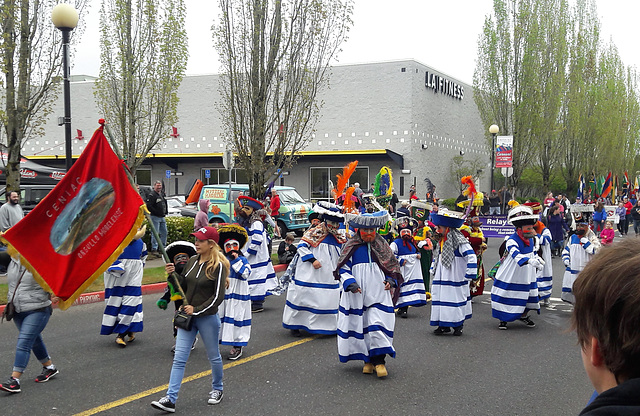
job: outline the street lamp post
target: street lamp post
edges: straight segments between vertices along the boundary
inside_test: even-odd
[[[492,135],[492,139],[491,160],[491,172],[490,176],[491,190],[495,190],[494,181],[495,156],[496,146],[496,137],[499,131],[499,127],[494,124],[489,127],[489,131]]]
[[[63,84],[64,106],[65,144],[66,171],[70,170],[72,163],[71,128],[70,80],[69,45],[70,33],[76,26],[79,19],[79,15],[76,9],[69,4],[61,3],[53,8],[51,18],[55,27],[61,30],[63,39]]]

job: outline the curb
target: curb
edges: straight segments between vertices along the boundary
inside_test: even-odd
[[[75,306],[88,304],[100,302],[104,301],[105,291],[98,292],[82,293],[74,302],[71,306]],[[164,291],[167,286],[167,282],[145,285],[141,287],[142,291],[142,295],[164,292]],[[4,312],[6,305],[0,305],[0,315]],[[52,306],[57,309],[57,303]]]

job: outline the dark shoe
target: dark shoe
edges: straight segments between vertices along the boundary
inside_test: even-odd
[[[301,337],[302,334],[301,333],[299,329],[292,329],[290,330],[291,336],[296,337]]]
[[[534,322],[528,316],[520,318],[519,319],[520,321],[526,324],[526,326],[532,328],[536,326]]]
[[[436,335],[440,335],[451,332],[451,328],[449,327],[439,327],[432,332]]]
[[[406,307],[402,307],[397,310],[397,316],[398,316],[405,319],[408,317],[408,308]]]
[[[263,304],[261,303],[252,303],[251,308],[251,312],[256,313],[258,313],[264,311]]]
[[[231,360],[236,360],[242,356],[242,347],[233,347],[230,351],[230,353],[228,359]]]
[[[54,367],[53,369],[46,368],[48,367],[43,367],[42,373],[36,377],[35,382],[42,383],[47,381],[51,378],[52,378],[59,373],[58,369]]]
[[[135,339],[135,334],[132,332],[128,332],[126,336],[127,336],[127,341],[129,342],[133,342]]]
[[[457,327],[455,327],[454,330],[453,335],[456,336],[461,336],[463,331],[463,327],[461,326]]]
[[[218,390],[214,390],[210,393],[210,397],[208,400],[208,404],[216,404],[220,403],[223,397],[223,391]]]
[[[9,379],[5,382],[1,384],[0,385],[0,389],[11,393],[20,393],[21,391],[20,384],[18,380],[17,380],[13,377],[9,377]]]
[[[167,412],[174,413],[175,411],[175,403],[171,402],[169,398],[165,396],[165,397],[161,398],[160,400],[151,402],[151,406],[157,409],[159,409]]]
[[[507,322],[503,321],[500,321],[498,328],[501,330],[506,330],[507,328]]]

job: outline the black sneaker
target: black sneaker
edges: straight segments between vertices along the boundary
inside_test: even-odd
[[[536,326],[534,322],[527,316],[525,317],[521,318],[518,319],[522,322],[526,324],[526,326],[532,328]]]
[[[451,332],[451,328],[449,327],[439,327],[432,332],[436,335],[440,335]]]
[[[171,400],[166,396],[160,399],[161,400],[151,402],[151,406],[157,409],[164,410],[162,411],[173,413],[175,412],[175,403],[171,402]]]
[[[500,321],[498,328],[501,330],[507,330],[507,322],[503,321]]]
[[[46,382],[47,381],[59,373],[58,369],[54,366],[53,370],[46,367],[43,367],[42,373],[36,377],[35,382],[42,383]]]
[[[0,389],[11,393],[20,393],[21,391],[20,384],[18,380],[13,377],[9,377],[9,379],[5,382],[1,384],[0,385]]]
[[[463,331],[463,327],[461,326],[457,327],[455,327],[454,330],[453,335],[456,336],[461,336]]]
[[[231,360],[236,360],[242,356],[242,347],[233,347],[230,351],[228,359]]]
[[[216,404],[220,403],[223,397],[223,391],[218,390],[214,390],[210,393],[210,397],[208,400],[208,404]]]

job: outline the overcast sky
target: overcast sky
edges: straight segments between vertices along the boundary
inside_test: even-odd
[[[354,23],[350,36],[338,58],[340,64],[362,63],[410,58],[414,59],[461,81],[471,84],[477,50],[477,42],[486,15],[491,14],[493,0],[356,0],[353,19]],[[640,50],[636,43],[640,37],[640,26],[637,20],[640,15],[640,0],[598,0],[597,4],[604,40],[613,39],[625,64],[640,67]],[[189,60],[187,70],[187,75],[216,73],[218,69],[218,59],[213,46],[210,28],[217,16],[217,0],[186,0],[187,10],[186,26],[189,39]],[[72,73],[97,76],[99,69],[99,48],[98,17],[100,0],[90,0],[92,4],[85,18],[86,29],[74,57]]]

